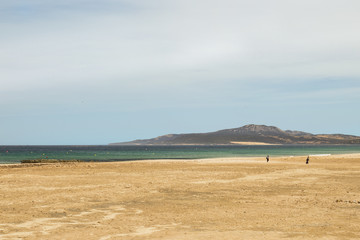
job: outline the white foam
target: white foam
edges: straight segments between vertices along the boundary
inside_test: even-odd
[[[308,155],[311,156],[331,156],[331,154],[314,154],[312,155]]]

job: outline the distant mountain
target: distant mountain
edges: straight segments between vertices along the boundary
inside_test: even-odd
[[[300,131],[295,131],[287,130],[285,131],[273,126],[259,125],[250,124],[239,128],[220,130],[215,132],[203,133],[179,134],[169,134],[150,139],[141,140],[137,140],[129,142],[117,143],[113,143],[110,145],[232,145],[236,144],[249,145],[289,144],[360,144],[360,137],[358,136],[338,134],[318,134],[316,135]]]

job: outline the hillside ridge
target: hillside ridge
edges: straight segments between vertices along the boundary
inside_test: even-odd
[[[127,142],[113,143],[110,145],[231,145],[238,144],[251,145],[251,143],[258,145],[265,144],[263,145],[276,144],[360,144],[360,137],[351,135],[339,134],[315,134],[294,130],[283,130],[277,127],[264,125],[249,124],[241,127],[219,130],[214,132],[202,133],[174,134],[168,134],[149,139],[144,139]]]

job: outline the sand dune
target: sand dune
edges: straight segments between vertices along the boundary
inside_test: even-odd
[[[161,160],[109,163],[80,163],[12,165],[0,165],[0,239],[207,239],[360,239],[360,154],[352,155],[316,156],[310,158],[310,165],[305,164],[306,157],[293,157],[271,158],[268,164],[264,158],[246,158],[187,160]]]

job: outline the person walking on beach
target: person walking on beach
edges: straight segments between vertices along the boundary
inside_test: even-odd
[[[269,156],[268,154],[266,158],[267,162],[269,162]]]
[[[309,162],[309,155],[306,160],[306,164],[310,163]]]

